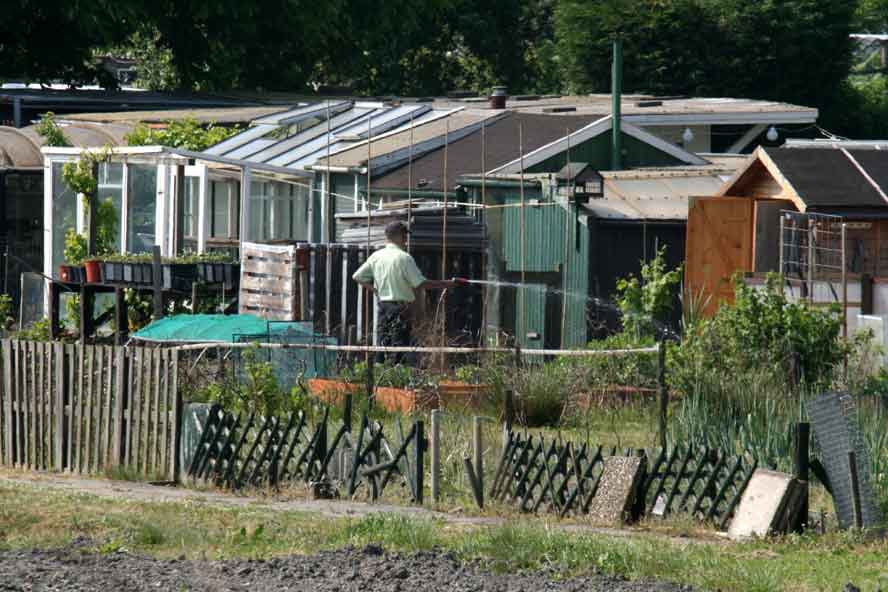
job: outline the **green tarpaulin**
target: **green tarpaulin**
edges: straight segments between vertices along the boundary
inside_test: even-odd
[[[238,315],[184,314],[164,318],[153,322],[132,335],[133,339],[156,342],[185,343],[230,343],[244,340],[241,336],[267,336],[271,334],[282,333],[312,336],[310,323],[292,322],[271,322],[253,315],[244,314]]]

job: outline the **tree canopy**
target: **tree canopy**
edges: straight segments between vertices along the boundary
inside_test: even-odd
[[[60,81],[76,84],[103,79],[94,56],[105,53],[136,58],[140,84],[157,90],[280,90],[308,92],[333,85],[366,95],[432,95],[458,89],[483,92],[500,83],[514,93],[605,92],[609,89],[611,41],[618,37],[624,42],[624,90],[669,95],[733,96],[788,101],[820,108],[826,119],[859,131],[873,118],[851,121],[840,107],[849,102],[884,113],[875,83],[849,82],[853,45],[848,34],[854,31],[882,31],[888,24],[888,0],[529,0],[255,0],[173,0],[61,1],[7,0],[0,26],[0,78],[37,82]]]

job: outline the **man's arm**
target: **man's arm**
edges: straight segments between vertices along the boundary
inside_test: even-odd
[[[374,292],[374,280],[372,262],[369,257],[355,272],[351,278],[358,284],[371,292]]]

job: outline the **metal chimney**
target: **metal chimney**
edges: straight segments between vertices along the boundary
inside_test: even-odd
[[[492,92],[489,98],[490,102],[490,109],[505,109],[507,96],[507,87],[503,86],[493,87]]]

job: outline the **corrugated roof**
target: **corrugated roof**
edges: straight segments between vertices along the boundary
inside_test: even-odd
[[[682,221],[687,219],[689,196],[713,195],[723,183],[718,171],[707,172],[677,171],[673,174],[662,171],[625,171],[617,173],[605,172],[601,173],[605,178],[605,197],[591,200],[584,207],[590,212],[600,219],[615,221],[647,220],[652,221]]]
[[[19,129],[0,125],[0,167],[17,169],[42,168],[44,159],[40,150],[45,144],[43,137],[38,134],[34,125]],[[124,125],[110,125],[79,123],[61,125],[62,132],[70,143],[77,147],[116,146],[125,144],[124,136],[132,130],[132,126]]]
[[[591,121],[589,117],[579,116],[554,117],[549,115],[507,112],[502,118],[485,125],[484,134],[485,164],[488,171],[496,168],[519,157],[519,125],[524,125],[524,148],[525,154],[583,127]],[[403,165],[396,169],[373,180],[373,187],[379,189],[406,189],[412,179],[414,188],[443,191],[444,154],[443,147],[429,153],[415,158],[410,166]],[[448,145],[447,186],[451,190],[456,184],[460,176],[481,173],[481,132],[480,128]]]

